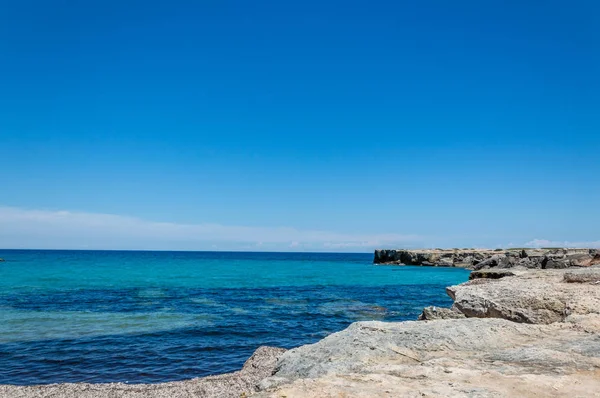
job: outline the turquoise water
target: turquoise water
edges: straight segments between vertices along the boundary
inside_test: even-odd
[[[292,347],[313,342],[358,320],[384,320],[391,321],[415,319],[425,305],[450,305],[452,301],[445,295],[444,287],[468,280],[468,272],[461,269],[381,266],[372,265],[372,254],[244,253],[196,252],[41,251],[0,251],[0,258],[6,259],[0,268],[0,383],[23,384],[88,381],[93,382],[158,382],[183,379],[237,370],[254,349],[261,345]]]

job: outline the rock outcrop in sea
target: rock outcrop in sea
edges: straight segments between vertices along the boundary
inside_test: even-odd
[[[469,256],[479,263],[470,266],[481,269],[472,272],[468,282],[446,288],[454,302],[451,308],[426,307],[418,320],[403,322],[358,322],[313,344],[292,349],[260,348],[246,363],[241,371],[230,374],[186,381],[148,385],[102,384],[70,384],[30,387],[0,386],[0,396],[29,398],[34,397],[183,397],[387,397],[600,397],[600,266],[596,250],[548,249],[531,251],[460,251],[444,257],[462,265]],[[422,255],[429,262],[436,258],[423,251],[409,253],[412,259]],[[396,252],[379,258],[404,257]]]
[[[383,264],[458,267],[478,270],[486,268],[503,268],[522,267],[535,269],[566,268],[600,264],[600,249],[593,249],[548,248],[550,249],[509,249],[505,250],[499,249],[494,250],[486,249],[433,249],[411,250],[400,249],[396,250],[376,250],[374,256],[374,264]]]

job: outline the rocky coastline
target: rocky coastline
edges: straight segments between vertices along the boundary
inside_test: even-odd
[[[451,264],[456,267],[472,261],[468,267],[474,269],[468,282],[448,287],[446,291],[454,303],[451,308],[426,307],[418,320],[402,322],[358,322],[313,344],[287,350],[268,347],[260,347],[239,372],[186,381],[149,385],[109,384],[69,384],[24,387],[0,386],[0,397],[79,397],[84,398],[115,397],[294,397],[600,397],[600,264],[598,251],[593,249],[520,250],[460,251],[379,251],[374,254],[379,263],[406,264],[407,256],[424,265]]]
[[[399,265],[428,266],[458,267],[477,270],[487,268],[505,268],[522,267],[532,269],[562,269],[571,267],[588,266],[600,264],[600,249],[547,248],[543,249],[438,249],[404,250],[406,249],[376,250],[374,256],[374,264]]]

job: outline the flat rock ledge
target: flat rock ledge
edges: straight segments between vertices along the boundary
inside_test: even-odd
[[[533,397],[600,397],[600,282],[600,268],[535,270],[519,267],[501,278],[479,277],[446,290],[455,301],[451,309],[426,307],[418,321],[392,323],[376,322],[359,322],[314,344],[295,348],[284,353],[278,361],[274,374],[261,382],[256,397]]]
[[[376,250],[374,254],[374,264],[429,266],[457,267],[477,270],[481,269],[498,268],[503,269],[507,268],[520,267],[535,269],[561,269],[575,267],[587,267],[600,264],[600,249],[583,249],[554,248],[550,249],[459,249],[389,250]]]

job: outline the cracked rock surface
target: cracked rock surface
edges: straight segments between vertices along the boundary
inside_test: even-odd
[[[359,322],[314,344],[287,351],[279,360],[274,375],[262,381],[257,397],[551,397],[600,397],[600,283],[600,268],[590,268],[585,270],[538,270],[514,269],[514,275],[495,279],[476,279],[447,289],[455,302],[453,309],[439,310],[440,317],[432,316],[435,320],[395,323]],[[464,319],[443,319],[450,311],[463,313]]]

